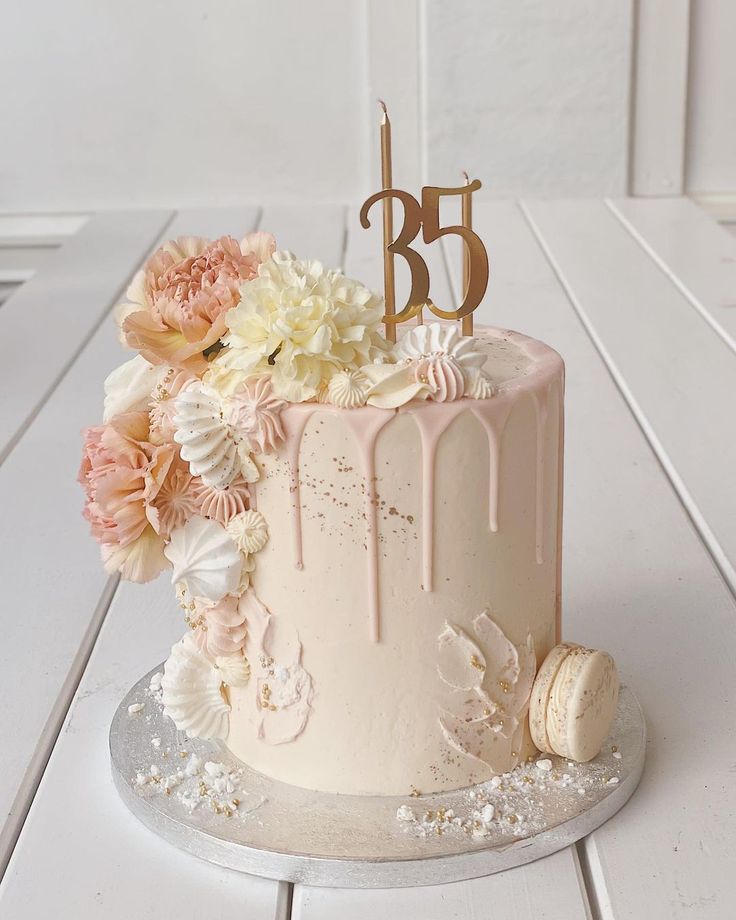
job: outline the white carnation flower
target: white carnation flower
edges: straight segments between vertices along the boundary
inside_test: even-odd
[[[325,269],[320,262],[297,260],[292,254],[281,252],[259,266],[258,277],[241,285],[241,302],[226,314],[228,333],[222,338],[227,348],[211,363],[209,380],[223,392],[230,392],[249,376],[270,374],[274,393],[292,403],[316,398],[334,374],[344,369],[356,369],[376,359],[387,345],[377,330],[383,314],[382,300],[361,284],[344,276],[339,271]]]

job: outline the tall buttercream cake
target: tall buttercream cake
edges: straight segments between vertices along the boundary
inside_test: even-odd
[[[483,327],[473,330],[467,316],[486,290],[487,258],[469,246],[465,299],[453,321],[427,298],[398,313],[357,280],[277,249],[273,237],[261,231],[241,239],[180,237],[159,248],[136,276],[116,314],[123,342],[138,353],[107,377],[103,424],[87,429],[80,478],[86,493],[85,513],[109,571],[142,583],[168,569],[185,621],[185,634],[172,648],[160,681],[164,711],[187,736],[223,744],[250,767],[282,782],[330,793],[402,795],[458,789],[506,772],[538,750],[581,760],[596,756],[615,712],[618,682],[610,655],[559,641],[564,369],[557,352],[517,332]],[[414,263],[413,297],[429,283]],[[471,264],[481,265],[482,284],[473,282]],[[432,233],[432,217],[411,198]]]
[[[537,664],[555,644],[558,631],[563,363],[554,350],[516,333],[483,328],[476,341],[496,393],[487,399],[421,400],[394,409],[372,408],[343,409],[319,402],[289,406],[282,413],[285,439],[278,453],[257,458],[263,473],[253,493],[259,511],[269,523],[270,539],[258,557],[252,583],[261,605],[257,625],[251,620],[245,648],[253,680],[229,692],[231,711],[226,742],[236,755],[260,771],[290,783],[333,792],[398,794],[458,788],[506,771],[532,750],[526,728],[527,703]],[[266,610],[288,619],[289,636],[284,648],[268,635]],[[282,674],[299,661],[302,685],[291,676],[282,683]]]

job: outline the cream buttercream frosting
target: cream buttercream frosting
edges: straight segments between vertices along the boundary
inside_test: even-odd
[[[481,399],[430,400],[427,395],[400,407],[339,408],[323,401],[288,405],[281,413],[285,439],[276,454],[256,457],[262,474],[253,490],[255,503],[269,524],[269,541],[260,552],[251,583],[265,614],[292,626],[299,651],[281,671],[255,677],[261,653],[250,621],[246,655],[254,671],[249,685],[228,691],[232,709],[227,744],[254,768],[289,783],[336,792],[399,794],[461,787],[505,771],[532,751],[526,711],[538,656],[544,657],[559,636],[559,537],[563,372],[561,359],[549,348],[515,333],[480,329],[475,347],[485,356],[483,379],[491,379],[494,395]],[[453,690],[440,675],[438,638],[447,628],[470,639],[484,668],[481,683]],[[287,744],[266,726],[271,716],[259,689],[266,681],[271,700],[276,673],[282,682],[280,704],[299,730]],[[396,374],[403,365],[375,365],[381,375]]]

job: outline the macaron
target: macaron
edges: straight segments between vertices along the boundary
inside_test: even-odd
[[[530,698],[529,722],[533,742],[542,751],[556,754],[578,762],[587,762],[598,754],[610,730],[617,708],[619,681],[614,661],[608,653],[564,642],[551,650],[537,673]]]

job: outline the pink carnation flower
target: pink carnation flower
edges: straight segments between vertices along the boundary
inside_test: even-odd
[[[115,417],[107,424],[86,429],[83,457],[78,477],[86,492],[84,515],[90,523],[93,536],[102,544],[102,555],[106,570],[111,573],[119,572],[123,578],[138,582],[150,581],[169,565],[163,553],[163,540],[152,523],[149,506],[156,497],[174,456],[174,448],[170,445],[153,446],[149,441],[148,412],[132,412]]]
[[[213,242],[197,237],[181,237],[164,245],[148,261],[142,271],[137,274],[127,292],[128,302],[119,306],[118,315],[125,341],[153,364],[168,364],[200,374],[206,369],[207,363],[203,353],[218,341],[225,332],[225,313],[240,302],[239,284],[255,277],[260,263],[271,257],[275,249],[275,241],[269,233],[253,233],[239,243],[232,237],[224,236]]]

